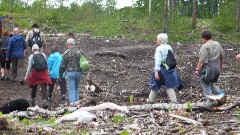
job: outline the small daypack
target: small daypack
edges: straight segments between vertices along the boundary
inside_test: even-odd
[[[37,32],[33,30],[33,34],[31,38],[29,40],[29,46],[31,47],[35,44],[36,44],[40,47],[38,48],[41,48],[43,43],[42,39],[40,35],[41,31]]]
[[[163,66],[168,70],[171,70],[175,68],[177,64],[176,59],[175,59],[173,54],[171,50],[168,50],[168,53],[165,61],[162,62]]]
[[[2,50],[4,47],[6,49],[9,41],[9,37],[5,36],[3,37],[2,37],[1,42],[1,46]]]
[[[32,67],[37,71],[42,72],[40,71],[45,71],[47,68],[47,62],[43,54],[41,53],[37,53],[39,54],[34,54],[33,59]]]

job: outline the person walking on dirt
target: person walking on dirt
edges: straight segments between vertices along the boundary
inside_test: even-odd
[[[79,85],[82,74],[81,70],[80,69],[80,62],[79,64],[80,59],[80,55],[81,55],[79,50],[75,47],[75,41],[73,38],[69,38],[66,43],[68,49],[64,52],[63,57],[63,58],[60,69],[60,76],[62,76],[64,72],[67,78],[68,89],[69,101],[70,103],[75,102],[79,100]]]
[[[28,53],[30,56],[33,44],[38,44],[39,47],[41,52],[45,52],[46,46],[46,41],[42,31],[40,31],[38,24],[33,24],[32,27],[32,29],[27,33],[25,41],[28,46],[28,47],[29,52]]]
[[[0,52],[1,62],[1,75],[2,75],[0,79],[2,80],[6,79],[4,80],[10,80],[10,68],[11,60],[6,61],[6,51],[8,43],[10,39],[9,36],[9,32],[6,30],[3,31],[3,36],[0,42],[0,48],[1,48]]]
[[[215,41],[212,40],[212,33],[209,31],[203,31],[202,34],[202,40],[203,44],[200,50],[199,54],[199,58],[198,63],[195,70],[195,75],[199,76],[200,78],[200,83],[203,90],[204,94],[206,98],[206,105],[207,107],[211,107],[213,104],[208,97],[214,94],[219,95],[224,94],[224,92],[220,90],[220,88],[214,83],[217,82],[217,81],[220,74],[220,70],[223,66],[223,50],[219,42]]]
[[[29,57],[28,60],[29,58],[28,66],[26,74],[24,78],[24,79],[26,82],[29,76],[29,87],[31,87],[32,88],[30,101],[30,105],[33,106],[35,105],[35,99],[37,91],[37,86],[39,85],[41,86],[41,90],[43,102],[43,108],[47,108],[48,107],[48,103],[47,98],[48,100],[47,88],[47,84],[52,84],[51,79],[50,79],[47,67],[47,59],[45,54],[39,52],[39,48],[37,44],[34,44],[32,47],[32,53]],[[41,69],[43,70],[40,70]]]
[[[52,82],[53,83],[49,85],[48,97],[48,101],[51,101],[53,91],[55,83],[56,83],[58,79],[58,81],[60,85],[61,95],[61,100],[64,101],[65,101],[66,87],[66,82],[64,77],[63,76],[60,80],[59,77],[59,72],[62,59],[62,55],[60,54],[58,50],[60,48],[56,45],[54,45],[53,47],[52,45],[51,52],[52,54],[49,56],[48,61],[48,68],[50,76]]]
[[[10,39],[8,43],[7,49],[6,52],[6,61],[7,61],[11,60],[12,64],[12,72],[11,70],[12,76],[12,81],[15,82],[17,75],[21,79],[24,77],[24,57],[26,53],[26,46],[24,38],[19,34],[19,30],[18,28],[14,28],[13,31],[13,35]],[[20,84],[23,85],[24,85],[24,83],[22,79],[21,81],[20,79]]]
[[[168,38],[167,34],[163,33],[162,33],[157,36],[157,47],[156,49],[154,59],[155,57],[155,63],[154,72],[152,76],[155,81],[158,81],[164,83],[166,89],[166,93],[171,103],[177,103],[177,99],[175,91],[175,88],[179,88],[181,84],[182,85],[175,69],[166,69],[166,68],[162,63],[166,60],[168,53],[169,49],[172,53],[172,47],[166,43],[168,43]],[[154,102],[159,90],[158,88],[156,89],[152,89],[149,95],[148,103],[152,103]]]

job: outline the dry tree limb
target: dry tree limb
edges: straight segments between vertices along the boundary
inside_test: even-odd
[[[195,125],[202,125],[202,123],[189,118],[181,116],[174,114],[169,114],[169,116],[177,118],[185,121],[189,123],[191,123]]]
[[[127,57],[127,55],[122,53],[111,51],[108,51],[104,52],[99,52],[94,55],[99,56],[111,56],[120,57],[124,59],[128,58]]]

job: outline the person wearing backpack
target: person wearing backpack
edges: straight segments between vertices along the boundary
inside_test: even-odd
[[[28,46],[28,51],[29,49],[28,53],[30,56],[32,48],[32,47],[34,44],[38,44],[39,47],[41,52],[45,52],[46,46],[46,41],[42,31],[40,31],[38,24],[33,24],[32,27],[32,29],[27,33],[25,41]]]
[[[65,101],[66,87],[66,82],[64,76],[63,76],[59,79],[60,75],[59,77],[59,72],[62,59],[62,55],[60,54],[58,50],[60,48],[56,45],[53,45],[51,49],[51,53],[48,59],[48,68],[50,76],[52,82],[53,83],[49,85],[48,96],[48,101],[51,101],[53,91],[55,83],[56,83],[58,79],[58,81],[60,85],[61,95],[61,100],[64,101]]]
[[[2,75],[0,79],[2,80],[6,79],[4,80],[10,80],[10,68],[11,60],[6,61],[6,49],[10,38],[9,37],[9,32],[6,30],[4,30],[3,33],[3,37],[2,37],[0,42],[0,46],[1,50],[0,48],[1,65],[1,73]]]
[[[156,49],[154,59],[155,57],[155,64],[154,71],[152,75],[152,79],[150,80],[155,80],[150,82],[153,83],[160,82],[156,84],[164,85],[166,89],[166,93],[171,103],[177,103],[177,99],[175,91],[176,88],[180,90],[182,87],[182,83],[177,73],[175,68],[171,69],[168,68],[170,67],[163,66],[166,64],[164,64],[167,58],[168,53],[169,49],[172,53],[172,47],[166,43],[168,43],[168,38],[167,34],[163,33],[162,33],[157,36],[157,45],[158,47]],[[149,93],[148,103],[153,103],[158,93],[158,90],[162,87],[160,86],[156,87],[154,87],[154,90],[152,87],[150,94]],[[155,85],[155,84],[151,84],[151,85]]]
[[[24,78],[24,79],[26,82],[29,77],[28,83],[29,81],[29,87],[32,88],[30,101],[30,105],[33,106],[35,105],[35,99],[37,91],[37,86],[39,85],[41,86],[41,90],[43,102],[43,108],[47,108],[48,106],[48,100],[47,102],[48,97],[47,88],[47,84],[52,84],[51,80],[49,76],[47,65],[47,59],[45,54],[40,52],[39,53],[39,48],[37,44],[34,44],[32,47],[32,53],[29,57],[28,60],[29,58],[28,66],[26,74]]]
[[[82,76],[82,72],[80,68],[80,58],[81,54],[79,50],[75,47],[75,41],[73,38],[69,38],[66,43],[68,49],[64,52],[63,57],[61,64],[60,71],[60,76],[62,76],[65,71],[66,78],[67,78],[69,101],[71,103],[75,102],[79,100],[79,88],[80,90],[79,84]]]
[[[12,82],[15,82],[16,80],[17,75],[19,78],[20,79],[24,78],[24,57],[26,53],[26,46],[24,38],[19,34],[19,28],[14,28],[13,31],[13,35],[10,39],[8,43],[7,49],[6,52],[6,61],[7,61],[11,60],[12,64],[11,70],[12,78]],[[24,81],[22,80],[20,80],[20,84],[23,85],[24,85]]]
[[[209,96],[216,95],[221,95],[225,98],[222,98],[222,100],[220,104],[218,103],[219,106],[225,102],[226,102],[226,96],[224,92],[215,84],[217,82],[220,75],[220,71],[222,67],[223,69],[223,51],[222,47],[219,42],[215,41],[212,40],[212,33],[209,31],[203,31],[202,34],[202,42],[204,43],[201,48],[199,52],[199,58],[198,63],[195,70],[195,75],[200,77],[200,83],[204,93],[206,101],[205,104],[206,107],[211,107],[217,105],[209,99]]]

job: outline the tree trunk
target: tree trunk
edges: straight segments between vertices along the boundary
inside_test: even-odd
[[[149,0],[149,14],[151,17],[152,9],[152,0]]]
[[[167,22],[168,8],[168,0],[165,0],[164,9],[164,33],[167,33]]]
[[[196,29],[196,0],[193,0],[193,5],[192,10],[193,8],[192,15],[192,29]]]
[[[240,0],[238,0],[238,4],[237,13],[237,30],[235,31],[239,32],[240,30]]]

